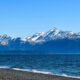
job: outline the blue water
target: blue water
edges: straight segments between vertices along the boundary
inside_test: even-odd
[[[35,70],[47,72],[50,72],[54,74],[58,74],[62,75],[64,74],[69,76],[80,77],[80,54],[57,54],[53,55],[0,55],[0,67],[4,67],[4,66],[9,68],[13,68],[26,69],[33,70],[33,69]]]

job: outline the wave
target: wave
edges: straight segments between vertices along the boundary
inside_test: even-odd
[[[71,78],[76,78],[80,79],[80,77],[72,76],[70,76],[66,74],[60,74],[62,75],[58,74],[58,76],[70,77]]]
[[[34,69],[32,69],[32,72],[37,73],[48,74],[53,74],[50,72],[41,71]]]
[[[72,76],[65,74],[55,74],[51,72],[43,71],[42,71],[35,69],[26,69],[14,68],[10,68],[10,66],[0,66],[0,68],[9,69],[17,70],[20,71],[24,71],[36,73],[46,74],[51,75],[63,76],[64,77],[76,78],[80,79],[80,77]]]
[[[80,77],[72,76],[70,76],[66,74],[55,74],[51,72],[44,71],[40,71],[36,69],[25,69],[13,68],[14,70],[25,71],[36,73],[46,74],[51,75],[63,76],[64,77],[76,78],[80,79]]]
[[[36,69],[21,69],[17,68],[13,68],[11,69],[22,71],[26,71],[36,73],[48,74],[53,74],[50,72],[40,71]]]
[[[14,68],[10,68],[14,70],[25,71],[31,72],[30,69],[26,69]]]

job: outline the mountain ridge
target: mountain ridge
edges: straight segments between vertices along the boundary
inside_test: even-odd
[[[71,31],[62,31],[62,30],[58,30],[58,29],[53,27],[52,29],[45,33],[42,32],[42,33],[40,32],[41,34],[38,35],[38,38],[35,39],[35,40],[32,40],[30,39],[30,41],[37,41],[38,43],[39,41],[49,41],[49,40],[54,40],[54,39],[63,39],[63,38],[70,38],[71,39],[72,38],[73,39],[73,38],[80,38],[80,33],[75,33]],[[34,36],[39,33],[34,34]],[[42,33],[43,33],[43,34]]]
[[[7,41],[6,43],[7,40],[5,39],[10,39],[8,40],[12,39],[10,40],[14,39],[21,38],[21,41],[27,42],[25,41],[34,42],[40,42],[52,40],[57,39],[61,39],[65,38],[74,39],[75,38],[76,39],[80,38],[80,32],[76,33],[71,31],[66,31],[58,30],[57,28],[53,27],[52,29],[47,32],[43,33],[45,32],[41,32],[35,33],[35,34],[31,36],[27,36],[24,38],[19,37],[15,38],[13,38],[9,36],[6,34],[2,36],[0,34],[0,42],[3,43],[3,45],[6,45]],[[2,41],[3,42],[1,42],[1,41]],[[5,43],[6,44],[4,44],[4,43]]]
[[[0,51],[42,51],[46,52],[61,53],[80,53],[80,33],[76,33],[69,31],[65,31],[59,30],[55,28],[54,28],[50,30],[49,31],[44,33],[45,32],[40,32],[35,34],[32,36],[28,36],[24,38],[16,37],[18,38],[13,38],[7,35],[0,36]]]

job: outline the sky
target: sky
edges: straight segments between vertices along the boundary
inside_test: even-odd
[[[67,31],[80,32],[80,0],[0,0],[0,35],[6,34],[13,37],[24,37],[28,35],[32,35],[38,32],[46,32],[53,28],[54,27],[55,27],[61,30]]]

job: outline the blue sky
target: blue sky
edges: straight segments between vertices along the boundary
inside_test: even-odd
[[[71,31],[78,32],[80,31],[80,0],[0,0],[0,33],[1,35],[6,34],[7,34],[13,37],[25,37],[27,35],[31,35],[37,32],[45,32],[49,30],[53,27],[55,27],[62,30],[67,30]]]

